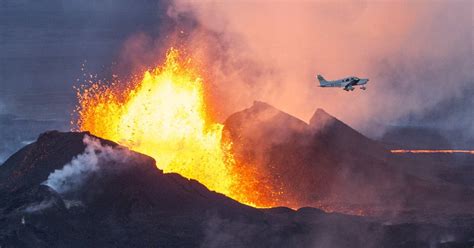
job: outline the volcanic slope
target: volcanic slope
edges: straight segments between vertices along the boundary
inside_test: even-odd
[[[310,121],[309,125],[304,122],[265,103],[256,101],[250,108],[233,114],[225,121],[224,136],[233,141],[233,150],[237,163],[254,166],[259,173],[259,177],[266,179],[268,184],[283,192],[280,199],[293,199],[294,207],[313,206],[327,210],[352,214],[371,214],[382,215],[411,211],[418,211],[436,216],[440,213],[453,212],[472,213],[472,208],[465,201],[473,202],[473,190],[466,187],[459,187],[452,184],[429,181],[407,173],[399,168],[397,163],[383,145],[366,137],[321,109],[317,109]]]
[[[426,247],[431,244],[442,244],[446,246],[473,245],[469,239],[474,235],[472,218],[446,225],[410,223],[387,225],[371,218],[325,213],[315,208],[303,208],[296,211],[287,208],[257,209],[243,205],[225,196],[208,190],[198,182],[184,178],[176,174],[164,174],[156,167],[153,159],[87,133],[63,133],[53,131],[41,134],[37,141],[25,147],[10,157],[0,169],[0,247],[315,247]]]

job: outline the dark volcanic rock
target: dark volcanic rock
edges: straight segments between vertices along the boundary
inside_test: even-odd
[[[359,156],[365,156],[381,158],[385,157],[387,152],[383,147],[383,146],[372,140],[366,137],[338,119],[330,115],[321,109],[317,109],[310,120],[309,125],[314,134],[314,138],[322,143],[332,151],[344,155],[351,155],[356,154]]]
[[[67,121],[53,120],[46,120],[24,119],[14,115],[7,114],[3,114],[0,112],[0,165],[13,153],[27,144],[33,142],[37,138],[38,134],[52,129],[62,129],[67,130],[69,125]],[[25,105],[32,106],[27,104]]]
[[[61,133],[53,131],[41,135],[36,142],[27,146],[7,160],[0,170],[0,203],[3,222],[17,224],[1,230],[0,245],[5,246],[55,247],[60,246],[111,246],[133,242],[133,246],[147,246],[150,242],[175,245],[176,247],[196,245],[200,232],[198,227],[206,212],[218,214],[223,217],[232,216],[237,217],[241,215],[251,217],[262,215],[259,211],[238,203],[222,195],[209,191],[198,182],[186,179],[176,174],[164,174],[156,168],[154,160],[150,157],[132,152],[129,156],[133,157],[124,164],[116,161],[104,161],[98,166],[103,167],[87,179],[87,183],[70,194],[60,195],[46,185],[42,185],[55,170],[59,170],[76,156],[84,151],[85,147],[83,141],[85,133]],[[118,147],[115,143],[99,139],[103,146]],[[165,230],[170,234],[154,237],[158,230]],[[56,234],[66,232],[65,240],[58,239]],[[189,232],[183,234],[181,228],[190,228]],[[181,235],[192,235],[193,239],[182,238]],[[76,206],[67,208],[71,203]]]
[[[315,208],[305,208],[295,211],[287,208],[255,209],[241,204],[220,194],[210,191],[198,182],[184,178],[177,174],[165,174],[156,168],[154,160],[147,156],[130,151],[112,142],[94,137],[98,142],[94,147],[84,139],[84,135],[93,136],[87,133],[62,133],[53,131],[41,135],[36,142],[25,147],[8,159],[0,169],[0,247],[316,247],[427,247],[432,244],[472,245],[470,239],[474,234],[472,216],[454,220],[446,225],[432,224],[383,224],[377,219],[339,214],[328,214]],[[83,167],[77,177],[84,181],[65,191],[61,188],[65,184],[75,182],[77,178],[69,178],[61,184],[51,183],[48,178],[52,175],[67,175],[66,166],[83,166],[88,163],[97,163],[87,175],[87,167]],[[294,123],[297,128],[305,125]]]
[[[366,137],[321,109],[317,110],[311,119],[309,125],[265,103],[255,102],[253,106],[230,116],[226,121],[224,131],[227,137],[232,140],[235,157],[238,162],[256,167],[262,175],[271,175],[269,184],[278,186],[274,190],[282,189],[284,193],[281,197],[283,206],[284,199],[293,199],[296,204],[292,207],[315,206],[329,210],[350,213],[396,213],[415,209],[422,212],[436,213],[450,211],[473,212],[464,201],[474,195],[473,189],[447,184],[441,184],[416,177],[401,170],[390,159],[390,155],[381,144]]]

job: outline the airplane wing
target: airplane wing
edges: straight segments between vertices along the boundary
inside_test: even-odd
[[[357,82],[360,80],[353,80],[349,81],[344,87],[344,90],[348,90],[352,88],[352,86],[357,85]]]

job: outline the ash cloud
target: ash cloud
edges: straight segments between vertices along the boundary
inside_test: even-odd
[[[448,115],[455,109],[466,108],[461,104],[446,110],[437,108],[440,103],[458,98],[465,91],[472,91],[474,84],[472,50],[472,10],[470,1],[443,2],[427,1],[394,2],[366,1],[349,2],[303,1],[290,2],[242,1],[227,3],[186,1],[176,0],[169,14],[178,20],[184,15],[193,16],[198,24],[188,37],[196,54],[205,53],[212,54],[208,60],[211,73],[216,78],[215,82],[227,103],[223,112],[231,112],[249,106],[254,99],[265,101],[304,120],[309,120],[316,107],[321,107],[347,123],[372,136],[380,136],[388,124],[398,123],[409,115],[421,115],[426,112],[433,111]],[[316,74],[323,74],[326,78],[333,79],[353,75],[371,78],[367,92],[357,91],[349,93],[339,90],[317,88]],[[465,116],[458,116],[462,122],[474,114],[472,110]],[[442,123],[438,127],[450,126]]]
[[[50,187],[60,194],[64,194],[75,191],[84,185],[91,176],[102,172],[105,162],[113,162],[122,163],[127,162],[130,156],[128,150],[119,148],[114,148],[101,144],[100,141],[89,136],[85,135],[83,141],[86,146],[84,153],[80,154],[74,158],[60,170],[56,170],[49,175],[47,180],[43,184]]]
[[[0,98],[6,104],[3,111],[29,119],[49,119],[62,120],[40,131],[51,129],[65,130],[75,101],[72,86],[82,75],[81,64],[86,63],[86,70],[107,78],[112,74],[126,75],[156,63],[170,44],[183,43],[194,56],[202,60],[212,85],[211,94],[221,121],[236,111],[249,107],[255,99],[264,101],[307,122],[316,108],[322,108],[352,126],[372,136],[381,135],[388,124],[434,125],[439,128],[452,128],[473,136],[472,122],[473,110],[458,98],[474,89],[472,66],[472,6],[470,1],[293,1],[236,1],[223,3],[218,1],[166,1],[145,0],[138,3],[124,0],[95,2],[58,0],[45,2],[27,0],[18,2],[2,2],[0,10],[0,26],[3,32],[0,78],[1,83]],[[319,73],[330,79],[352,75],[371,78],[367,91],[345,92],[341,90],[318,88],[315,76]],[[1,142],[13,145],[17,140],[8,137]],[[442,118],[421,118],[428,112]],[[5,156],[21,146],[17,144]],[[8,129],[8,133],[22,133]]]

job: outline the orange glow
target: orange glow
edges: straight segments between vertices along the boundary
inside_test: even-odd
[[[125,88],[114,84],[108,86],[99,82],[83,86],[78,89],[78,95],[79,104],[76,110],[79,119],[74,123],[79,130],[89,131],[93,134],[119,143],[139,152],[149,155],[156,160],[156,165],[166,173],[175,172],[185,177],[195,179],[210,189],[226,195],[240,202],[257,207],[268,207],[275,206],[274,197],[280,193],[272,193],[272,188],[263,186],[254,172],[247,166],[237,166],[231,151],[232,143],[222,140],[223,125],[210,121],[209,108],[206,104],[204,90],[204,82],[195,66],[190,59],[183,59],[178,50],[171,48],[168,52],[164,65],[153,70],[145,72],[137,82],[130,82]]]
[[[391,150],[391,153],[417,153],[424,154],[443,153],[451,154],[454,153],[459,153],[474,154],[474,150],[405,150],[399,149],[401,150]]]

